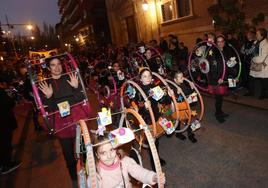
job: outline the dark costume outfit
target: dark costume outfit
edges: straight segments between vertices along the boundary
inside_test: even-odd
[[[158,73],[159,66],[155,58],[150,58],[152,59],[146,60],[149,67],[152,72],[154,72]]]
[[[35,129],[36,130],[41,130],[41,127],[38,120],[38,110],[35,103],[33,95],[32,87],[30,79],[28,73],[27,73],[25,77],[23,79],[24,84],[23,93],[24,98],[28,101],[32,103],[32,116]]]
[[[111,73],[111,74],[115,81],[117,88],[118,90],[120,88],[125,81],[125,78],[121,80],[120,80],[118,76],[118,72],[116,72],[112,70]],[[125,73],[120,70],[123,74]]]
[[[170,97],[164,96],[158,101],[155,100],[151,97],[148,98],[151,104],[151,108],[152,108],[154,114],[155,120],[156,122],[160,117],[161,115],[159,111],[158,103],[165,104],[171,103]],[[139,108],[139,113],[143,118],[145,122],[149,125],[152,124],[151,118],[149,112],[145,107],[146,106],[143,106]],[[141,84],[140,86],[141,88],[147,96],[149,96],[150,90],[155,87],[153,84],[145,85]],[[155,171],[155,168],[151,151],[150,152],[150,159],[153,170]],[[159,138],[156,138],[155,140],[155,144],[158,152],[159,154]],[[144,100],[141,95],[137,95],[135,99],[139,102],[144,101]],[[164,160],[160,158],[160,161],[162,165],[166,164]],[[157,124],[156,124],[156,126],[161,126]]]
[[[223,97],[227,90],[227,86],[223,84],[225,83],[219,84],[218,81],[221,77],[221,75],[223,71],[223,64],[220,55],[216,55],[216,59],[210,61],[210,65],[209,78],[210,78],[208,81],[209,87],[214,95],[215,97],[215,116],[217,120],[221,123],[225,122],[224,115],[226,118],[227,114],[222,111]],[[223,80],[225,80],[228,78],[233,78],[234,80],[235,70],[231,68],[230,68],[226,65],[225,76]],[[229,59],[230,59],[232,55],[230,49],[225,46],[224,47],[222,51],[224,58],[226,62],[225,61],[225,65]]]
[[[255,50],[255,46],[254,42],[256,42],[253,40],[249,41],[248,39],[244,44],[241,49],[242,59],[242,72],[241,70],[242,76],[242,80],[243,86],[247,88],[249,91],[249,77],[250,67],[251,59],[253,58]]]
[[[76,89],[71,86],[67,81],[70,78],[66,75],[61,77],[58,79],[52,79],[48,81],[48,84],[51,84],[53,89],[53,95],[48,99],[43,96],[43,102],[47,107],[49,112],[54,112],[58,110],[57,104],[67,100],[71,107],[70,111],[70,115],[63,117],[60,116],[59,112],[55,113],[56,114],[49,115],[49,121],[55,131],[59,130],[71,124],[76,122],[81,119],[84,119],[89,116],[89,106],[81,104],[82,105],[74,105],[84,100],[84,96],[81,85]],[[76,132],[76,126],[69,126],[69,127],[55,134],[59,139],[70,175],[73,181],[77,181],[76,168],[76,161],[74,153],[74,144]]]
[[[178,85],[181,89],[185,95],[186,97],[193,93],[195,91],[190,87],[189,83],[185,82],[181,83],[183,84]],[[187,131],[187,135],[190,140],[194,143],[197,142],[196,137],[195,139],[195,135],[192,131],[191,127],[189,126],[186,131]],[[184,98],[181,96],[176,92],[175,93],[177,101],[178,102],[180,103],[185,102]],[[186,139],[184,135],[181,134],[183,133],[176,133],[176,135],[179,139],[183,140]],[[177,130],[181,129],[180,128],[180,123],[181,123],[180,121],[176,129]],[[175,87],[173,90],[174,91],[176,91]],[[182,99],[180,102],[179,99]],[[189,105],[193,105],[195,104],[191,104]]]
[[[11,162],[12,156],[12,136],[13,132],[17,127],[17,122],[14,114],[13,109],[15,106],[15,100],[8,96],[5,90],[1,88],[0,89],[0,105],[1,103],[0,110],[0,117],[2,124],[1,122],[0,131],[0,148],[1,152],[0,157],[0,167],[8,166]]]

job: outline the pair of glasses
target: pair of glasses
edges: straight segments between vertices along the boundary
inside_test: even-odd
[[[217,40],[217,43],[223,43],[225,41],[223,40]]]

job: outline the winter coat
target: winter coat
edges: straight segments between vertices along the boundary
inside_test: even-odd
[[[136,163],[132,158],[125,156],[122,160],[118,159],[116,163],[111,166],[107,166],[99,162],[98,166],[100,179],[99,180],[99,188],[128,188],[132,188],[132,186],[130,182],[129,175],[139,181],[143,183],[151,185],[154,184],[153,179],[153,178],[156,174],[155,172],[147,170]],[[124,183],[125,183],[125,187],[124,187]]]
[[[0,88],[0,118],[1,122],[0,129],[1,132],[11,132],[15,129],[17,128],[17,122],[14,114],[13,109],[15,106],[15,100],[8,96],[8,95],[4,89]]]
[[[264,39],[264,40],[260,42],[259,47],[259,51],[258,55],[254,56],[252,60],[253,61],[256,63],[263,63],[264,61],[265,60],[266,66],[263,66],[261,71],[256,71],[250,70],[250,76],[257,78],[268,78],[268,40],[266,39]],[[266,60],[264,59],[266,58]]]

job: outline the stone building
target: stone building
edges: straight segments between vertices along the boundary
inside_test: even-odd
[[[214,31],[213,21],[207,10],[208,7],[217,2],[217,0],[141,0],[106,0],[107,13],[111,32],[112,42],[119,45],[124,45],[130,42],[137,42],[142,41],[147,42],[153,39],[160,40],[160,38],[167,38],[169,34],[174,34],[190,48],[194,45],[197,37],[201,37],[207,32]],[[262,12],[265,14],[266,18],[264,22],[261,26],[268,28],[268,4],[266,0],[240,0],[241,5],[246,15],[246,19],[249,23],[252,17],[256,16],[257,13]]]
[[[105,0],[58,0],[59,12],[61,16],[61,20],[59,24],[57,24],[56,28],[58,35],[61,39],[62,43],[66,45],[72,44],[76,44],[81,47],[90,45],[92,43],[98,43],[110,41],[110,36],[108,22],[106,13]]]

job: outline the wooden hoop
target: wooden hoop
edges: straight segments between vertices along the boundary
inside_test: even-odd
[[[191,110],[190,106],[188,102],[186,102],[187,108],[187,110],[188,114],[189,114],[187,123],[183,124],[185,125],[182,129],[178,130],[175,131],[178,132],[184,132],[189,126],[191,122]],[[166,79],[166,82],[174,86],[177,90],[177,92],[179,92],[181,94],[185,101],[187,101],[187,99],[184,93],[180,87],[175,83],[170,80]],[[176,101],[175,105],[176,104],[175,106],[177,106],[177,101]],[[184,125],[180,125],[181,128]]]

